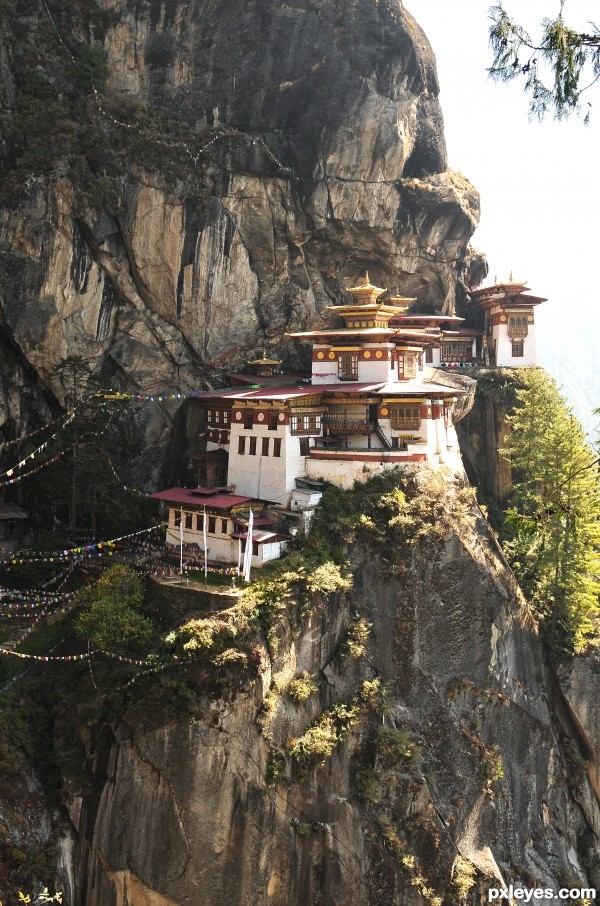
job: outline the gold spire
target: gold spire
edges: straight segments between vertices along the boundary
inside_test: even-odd
[[[368,271],[366,271],[363,282],[358,284],[357,286],[347,288],[347,292],[357,296],[357,301],[362,304],[374,303],[380,295],[386,292],[386,289],[373,285],[370,281]]]

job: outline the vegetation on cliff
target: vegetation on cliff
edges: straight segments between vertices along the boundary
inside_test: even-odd
[[[511,429],[504,455],[510,460],[513,476],[513,491],[506,514],[504,549],[551,647],[580,652],[590,640],[598,639],[600,619],[600,482],[596,456],[586,443],[582,428],[560,394],[553,380],[541,369],[520,372],[517,379],[522,386],[515,390],[517,405],[508,419]]]

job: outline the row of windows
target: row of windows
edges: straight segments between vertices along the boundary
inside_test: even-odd
[[[402,352],[398,353],[398,376],[410,379],[416,377],[417,367],[422,370],[422,355],[415,351],[413,352]],[[340,380],[353,381],[358,380],[358,355],[355,353],[340,353],[338,356],[338,376]],[[426,349],[427,361],[432,361],[430,348]]]
[[[203,531],[204,517],[204,513],[197,513],[183,512],[184,529],[201,532]],[[207,518],[207,533],[216,535],[218,523],[220,533],[225,534],[229,533],[229,520],[208,515]],[[181,523],[181,511],[174,511],[174,519],[173,523],[176,527],[180,527]]]
[[[248,439],[248,455],[253,456],[257,454],[257,437],[252,437],[240,436],[238,439],[238,455],[245,455],[246,451],[246,442]],[[265,437],[261,439],[261,456],[270,456],[271,438]],[[273,448],[272,455],[275,457],[281,457],[281,446],[282,442],[281,438],[273,438]]]

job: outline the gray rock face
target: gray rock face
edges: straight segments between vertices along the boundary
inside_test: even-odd
[[[511,491],[511,470],[508,460],[499,452],[505,447],[510,428],[505,418],[513,408],[516,400],[514,392],[517,387],[514,370],[508,369],[479,369],[477,376],[477,386],[472,407],[456,426],[463,462],[470,481],[481,490],[486,499],[500,505],[504,505]]]
[[[451,312],[466,280],[467,245],[478,219],[478,195],[464,178],[447,169],[434,59],[422,31],[400,2],[297,0],[290,4],[225,0],[136,4],[129,0],[99,0],[95,6],[51,9],[54,25],[74,54],[91,31],[108,53],[107,101],[69,115],[82,117],[81,130],[90,117],[110,151],[90,165],[96,170],[82,190],[75,151],[66,141],[48,151],[48,160],[31,162],[27,142],[44,142],[40,135],[22,139],[21,156],[5,158],[24,190],[0,215],[0,303],[5,329],[36,376],[62,401],[64,391],[51,372],[52,362],[78,353],[121,385],[150,392],[197,388],[211,382],[222,369],[237,366],[265,344],[296,365],[301,353],[284,342],[284,331],[308,326],[323,316],[324,307],[342,299],[342,288],[367,269],[379,285],[397,288],[435,309]],[[1,58],[7,134],[17,126],[12,67],[22,82],[33,55],[39,54],[38,77],[68,92],[64,66],[70,63],[44,10],[41,20],[22,11],[19,36]],[[177,126],[163,127],[160,136],[117,126],[115,119],[137,122],[126,105],[144,102],[168,114]],[[89,192],[89,181],[103,192]]]
[[[359,545],[354,545],[354,588],[347,600],[336,595],[321,600],[312,616],[281,622],[277,656],[267,661],[253,691],[236,693],[229,702],[207,703],[205,715],[145,730],[124,721],[105,733],[95,761],[96,792],[85,800],[80,827],[79,891],[84,906],[169,906],[191,902],[211,906],[225,901],[246,906],[341,903],[357,906],[389,906],[421,902],[421,889],[438,896],[452,896],[452,869],[458,854],[476,868],[477,893],[510,880],[528,886],[597,886],[598,803],[585,776],[567,780],[551,684],[533,622],[511,574],[498,555],[495,543],[476,509],[459,509],[452,493],[445,498],[446,513],[458,512],[453,529],[418,542],[396,568]],[[385,723],[410,734],[423,750],[417,765],[402,760],[391,767],[380,754],[369,768],[366,725],[359,723],[325,763],[301,776],[287,764],[285,780],[269,785],[266,772],[270,751],[284,751],[288,740],[301,734],[322,709],[351,698],[363,680],[377,676],[389,690]],[[299,706],[282,692],[269,728],[261,734],[255,718],[272,677],[280,689],[303,670],[321,679],[321,691]],[[357,612],[373,626],[366,659],[340,661],[339,644]]]

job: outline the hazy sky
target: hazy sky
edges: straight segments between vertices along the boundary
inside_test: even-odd
[[[600,282],[595,271],[600,263],[600,83],[590,90],[591,122],[586,128],[580,120],[529,122],[527,100],[516,85],[497,84],[488,79],[486,70],[491,60],[488,42],[490,0],[405,0],[405,5],[426,32],[437,59],[450,167],[463,173],[477,187],[481,197],[481,220],[472,245],[487,253],[491,277],[525,279],[535,294],[546,296],[550,300],[538,309],[540,360],[566,386],[574,364],[586,363],[577,380],[581,385],[572,398],[591,389],[589,405],[600,405]],[[558,11],[559,0],[507,0],[503,6],[535,35],[537,23]],[[589,30],[589,19],[600,20],[598,0],[565,0],[564,20],[582,30]]]

